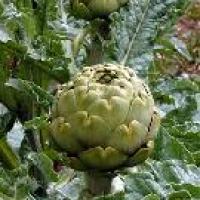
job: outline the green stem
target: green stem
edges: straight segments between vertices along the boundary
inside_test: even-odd
[[[89,65],[102,64],[104,61],[104,46],[103,42],[110,38],[110,33],[109,24],[110,24],[109,20],[96,20],[92,22],[91,23],[91,44],[88,48],[88,55],[89,55],[87,64]]]
[[[86,176],[87,186],[89,191],[92,196],[96,196],[109,194],[111,189],[111,184],[113,177],[114,179],[114,175],[113,173],[109,173],[93,172],[87,172],[85,176]]]
[[[96,37],[92,39],[92,42],[89,48],[89,56],[87,62],[87,63],[89,66],[92,65],[99,64],[103,62],[103,47],[101,42],[98,37]]]
[[[7,168],[12,169],[19,167],[20,161],[16,154],[14,153],[12,149],[7,142],[5,137],[4,137],[0,139],[0,159],[5,167],[9,167]]]

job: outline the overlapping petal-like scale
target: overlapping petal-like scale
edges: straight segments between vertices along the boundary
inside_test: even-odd
[[[106,121],[101,117],[97,115],[90,115],[85,111],[79,111],[72,115],[70,119],[70,124],[71,124],[73,128],[75,133],[74,137],[77,137],[81,144],[86,147],[92,147],[90,146],[100,145],[105,146],[104,144],[110,135],[110,128]]]
[[[80,155],[80,159],[82,162],[83,163],[90,168],[95,169],[105,170],[110,169],[114,169],[118,166],[122,165],[127,159],[127,155],[121,153],[114,148],[110,147],[105,148],[105,149],[101,147],[95,147],[97,148],[92,148],[86,151],[83,151]]]
[[[109,125],[110,129],[114,129],[118,124],[123,122],[125,119],[128,112],[129,106],[128,102],[124,99],[116,96],[113,96],[110,100],[102,99],[99,100],[94,103],[88,108],[88,112],[93,115],[97,115],[99,116],[106,121],[107,124]]]
[[[77,111],[78,109],[76,99],[76,97],[74,93],[74,90],[68,90],[67,92],[63,92],[61,96],[60,94],[59,100],[58,98],[57,109],[58,115],[67,119],[69,116],[71,114]]]
[[[151,141],[148,141],[145,147],[141,148],[130,157],[127,161],[126,165],[129,166],[133,166],[141,163],[145,161],[150,155],[153,150],[154,146],[154,142],[150,140]]]
[[[64,118],[60,117],[54,119],[50,126],[50,130],[53,137],[56,143],[63,149],[68,152],[73,153],[80,152],[82,149],[78,143],[74,135],[72,128],[70,124],[65,122]]]
[[[88,169],[109,170],[114,169],[120,166],[130,166],[143,161],[148,157],[153,147],[151,143],[156,135],[160,123],[159,116],[155,110],[154,101],[147,85],[140,79],[136,75],[132,69],[118,65],[106,64],[104,65],[97,65],[85,68],[73,78],[71,82],[61,88],[58,92],[58,99],[54,106],[53,116],[53,120],[50,126],[52,136],[57,144],[68,154],[71,165],[73,168],[85,170]]]
[[[150,123],[151,119],[154,109],[154,105],[153,98],[150,96],[142,97],[137,95],[137,97],[133,98],[130,104],[129,113],[128,113],[126,121],[129,122],[134,119],[138,121],[147,127],[148,127],[149,123]]]
[[[131,154],[136,150],[144,143],[145,143],[145,138],[147,134],[147,130],[142,124],[135,120],[128,125],[122,124],[118,127],[116,129],[113,133],[112,135],[113,137],[108,141],[108,145],[114,147],[112,148],[116,148],[118,151],[126,153],[130,155]]]
[[[88,19],[88,20],[100,17],[101,18],[107,16],[111,13],[118,10],[118,9],[126,3],[129,1],[127,0],[71,0],[71,4],[72,12],[75,16],[81,18]]]
[[[117,10],[119,8],[120,4],[118,1],[119,0],[100,0],[102,1],[96,0],[91,0],[89,4],[88,3],[88,7],[92,12],[92,14],[99,16],[104,16],[108,15],[112,12]]]
[[[89,19],[91,15],[91,13],[89,9],[87,8],[85,4],[80,2],[80,0],[71,0],[71,4],[74,15],[80,17],[80,18],[84,18]]]
[[[90,90],[84,94],[81,99],[81,101],[79,101],[79,109],[85,110],[89,110],[88,109],[91,105],[95,103],[99,100],[100,100],[101,97],[100,94],[99,94],[94,90]]]

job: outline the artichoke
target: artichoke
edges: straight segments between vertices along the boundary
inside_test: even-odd
[[[127,0],[71,0],[71,9],[74,16],[81,18],[91,20],[89,19],[98,18],[103,18],[107,16],[111,13],[118,10],[118,9],[126,3],[129,1]]]
[[[131,69],[120,65],[106,64],[102,65],[100,64],[89,67],[84,67],[83,71],[77,74],[75,78],[67,84],[61,86],[57,94],[57,100],[53,107],[52,120],[50,127],[50,132],[54,142],[60,148],[62,152],[67,152],[71,166],[76,169],[83,170],[89,170],[110,171],[125,166],[132,166],[144,161],[148,158],[149,154],[153,148],[153,141],[159,126],[159,117],[156,111],[153,98],[146,84],[141,79],[136,76],[135,72]]]

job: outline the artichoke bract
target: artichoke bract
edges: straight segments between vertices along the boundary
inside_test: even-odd
[[[118,9],[126,3],[129,1],[127,0],[71,0],[71,9],[74,16],[88,20],[96,18],[103,18],[107,16],[111,13],[118,10]]]
[[[154,105],[154,100],[147,85],[138,77],[132,69],[120,65],[106,64],[102,65],[100,64],[85,68],[73,78],[73,80],[59,89],[57,95],[57,100],[54,105],[52,117],[53,119],[50,125],[51,134],[53,139],[63,152],[67,152],[72,168],[83,170],[93,169],[103,171],[113,170],[125,166],[132,166],[144,161],[148,158],[149,154],[153,148],[153,141],[159,126],[159,116]]]

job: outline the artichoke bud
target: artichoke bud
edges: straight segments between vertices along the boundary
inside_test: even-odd
[[[128,0],[71,0],[71,8],[72,14],[76,17],[85,19],[90,20],[96,18],[104,18],[106,17],[113,12],[117,11],[119,8],[128,2]]]
[[[106,64],[101,64],[88,67],[86,67],[72,79],[72,81],[64,85],[58,92],[57,99],[53,107],[52,121],[50,125],[50,129],[51,135],[55,143],[60,147],[62,152],[67,152],[72,167],[78,169],[108,171],[124,166],[131,166],[144,161],[149,155],[153,148],[153,142],[159,127],[160,122],[160,118],[154,104],[154,100],[147,85],[140,79],[132,69],[120,65]]]

